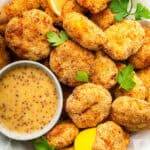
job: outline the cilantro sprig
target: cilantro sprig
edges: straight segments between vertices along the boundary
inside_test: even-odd
[[[69,38],[66,32],[62,30],[59,34],[58,34],[54,32],[47,32],[47,39],[50,44],[51,42],[51,44],[53,47],[58,46],[62,44],[69,39]]]
[[[40,139],[36,140],[33,142],[35,149],[36,150],[57,150],[55,148],[49,145],[45,137],[41,137]]]
[[[138,20],[139,20],[143,18],[150,19],[150,10],[144,6],[140,3],[137,3],[136,9],[135,12],[132,13],[133,1],[134,0],[112,0],[110,3],[109,7],[110,7],[112,12],[115,13],[114,20],[117,21],[121,21],[128,16],[133,15],[137,21]],[[129,3],[131,3],[130,7],[128,10]]]
[[[117,80],[120,86],[120,88],[127,90],[125,91],[130,91],[131,90],[135,87],[136,83],[133,81],[134,73],[133,65],[131,64],[130,64],[124,68],[118,73]]]
[[[75,79],[76,81],[83,82],[89,82],[89,78],[87,72],[83,71],[78,71],[76,74]]]

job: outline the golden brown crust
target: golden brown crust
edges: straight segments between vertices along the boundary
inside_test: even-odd
[[[146,35],[144,40],[144,44],[142,46],[136,54],[130,57],[129,62],[133,64],[134,66],[134,68],[139,69],[140,69],[150,66],[150,28],[146,27],[144,27]]]
[[[50,50],[50,46],[48,42],[46,37],[46,33],[49,31],[54,31],[54,32],[58,31],[53,27],[51,17],[49,16],[45,13],[41,11],[36,9],[32,9],[32,10],[24,12],[22,16],[13,18],[8,24],[6,28],[5,37],[9,47],[20,57],[22,58],[34,60],[39,60],[45,58],[49,55]]]
[[[91,15],[91,19],[101,28],[104,30],[108,28],[110,26],[115,23],[114,18],[114,14],[112,13],[110,8],[107,8],[101,12],[100,13]]]
[[[6,44],[4,39],[1,35],[0,38],[0,69],[9,63],[10,59],[8,53],[7,54],[5,47],[6,49]]]
[[[90,50],[94,50],[93,51],[101,49],[105,44],[106,44],[107,40],[104,33],[99,27],[86,17],[81,14],[76,12],[72,12],[65,15],[63,22],[63,26],[64,28],[72,39],[78,43],[82,46]]]
[[[136,53],[142,45],[144,41],[145,34],[144,30],[141,25],[137,21],[129,20],[124,20],[124,21],[117,23],[116,23],[105,30],[105,33],[108,39],[108,43],[105,45],[105,49],[104,49],[107,54],[111,57],[116,60],[124,60],[128,58],[130,56]]]
[[[68,146],[72,144],[79,132],[78,128],[72,123],[68,121],[63,121],[63,122],[56,125],[52,130],[47,133],[46,137],[48,141],[48,143],[52,146],[56,147],[57,149],[61,149]]]
[[[112,107],[112,109],[111,116],[114,121],[121,125],[125,127],[130,131],[132,131],[132,132],[141,130],[146,129],[150,129],[150,103],[147,102],[143,100],[140,100],[138,99],[125,96],[121,96],[123,97],[119,97],[113,102]]]
[[[58,77],[61,82],[69,86],[76,86],[81,84],[81,82],[78,82],[75,78],[77,72],[80,71],[85,71],[89,76],[91,73],[91,67],[93,63],[94,59],[94,55],[90,52],[86,50],[70,40],[57,47],[53,50],[50,56],[50,66],[51,68]]]
[[[97,127],[96,136],[96,137],[92,150],[126,150],[129,143],[129,135],[125,132],[124,132],[122,128],[114,122],[113,121],[110,121],[106,122],[102,124],[101,124]]]
[[[112,88],[117,82],[116,79],[117,73],[118,75],[118,70],[116,64],[105,54],[101,51],[98,51],[96,54],[96,58],[93,65],[92,66],[93,71],[91,77],[91,81],[96,84],[100,84],[104,86],[104,87],[108,89]]]
[[[148,67],[144,69],[137,72],[138,77],[142,80],[144,84],[147,88],[147,99],[150,103],[150,67]]]
[[[119,88],[119,86],[116,87],[114,91],[115,98],[119,97],[120,96],[129,96],[134,98],[141,99],[145,100],[147,96],[147,89],[144,84],[142,80],[135,74],[134,73],[134,77],[133,80],[136,84],[134,88],[132,90],[128,91],[127,91],[123,89]]]
[[[78,3],[83,7],[87,8],[90,12],[94,14],[97,13],[98,13],[103,10],[107,7],[107,3],[111,1],[112,0],[77,0]]]
[[[36,8],[40,7],[39,6],[39,1],[37,0],[10,0],[10,2],[3,7],[0,14],[0,24],[4,22],[6,22],[12,18],[22,14],[25,11],[30,10]]]
[[[62,149],[60,150],[74,150],[74,149],[73,145],[72,147],[70,147]]]
[[[109,114],[110,109],[111,107],[111,103],[112,99],[110,94],[106,89],[99,85],[96,85],[91,83],[87,83],[77,87],[74,89],[72,95],[71,94],[67,100],[66,106],[66,110],[69,116],[76,125],[77,127],[81,128],[85,128],[94,127],[99,123],[105,119]]]

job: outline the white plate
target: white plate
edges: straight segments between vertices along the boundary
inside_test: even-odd
[[[150,150],[150,130],[144,130],[146,131],[142,131],[134,134],[130,136],[130,144],[128,148],[128,150]],[[4,136],[0,134],[0,150],[34,150],[33,146],[31,142],[20,142],[14,141],[5,137]],[[138,2],[142,3],[149,8],[150,8],[150,0],[136,0],[137,3]],[[150,20],[145,20],[143,21],[142,22],[142,23],[150,27]],[[0,8],[8,1],[10,0],[0,0]],[[134,1],[135,3],[135,0],[133,0]]]

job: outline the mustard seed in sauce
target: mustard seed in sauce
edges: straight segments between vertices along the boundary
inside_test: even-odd
[[[13,131],[21,133],[31,133],[44,128],[52,119],[56,111],[58,103],[55,86],[54,85],[50,78],[41,70],[37,68],[31,67],[18,67],[18,68],[11,70],[4,75],[4,76],[0,78],[0,124],[5,127]]]

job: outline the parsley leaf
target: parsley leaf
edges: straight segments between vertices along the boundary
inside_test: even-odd
[[[136,9],[136,11],[134,15],[135,15],[135,19],[138,20],[140,20],[142,18],[150,19],[150,10],[144,6],[142,4],[138,3]]]
[[[55,150],[55,148],[50,146],[47,141],[45,137],[41,137],[41,138],[33,142],[34,146],[36,150]]]
[[[87,73],[84,71],[79,71],[77,72],[75,77],[76,81],[85,82],[89,82],[89,78]]]
[[[136,10],[133,14],[132,12],[131,14],[133,5],[133,0],[112,0],[110,3],[109,7],[110,7],[112,12],[115,14],[114,19],[116,21],[121,21],[125,18],[130,15],[134,15],[135,19],[137,20],[141,20],[143,18],[150,19],[150,10],[144,6],[140,3],[137,3]],[[131,5],[128,11],[128,7],[129,3],[130,1]]]
[[[120,88],[122,88],[128,91],[132,90],[136,84],[133,80],[134,74],[133,66],[134,65],[130,64],[128,66],[124,68],[118,73],[117,80],[120,85]]]
[[[115,21],[122,21],[124,17],[126,17],[128,14],[128,10],[127,12],[129,0],[112,0],[110,3],[110,7],[112,12],[117,14],[114,16]]]
[[[53,47],[58,46],[62,44],[69,39],[67,33],[64,31],[62,31],[58,34],[54,32],[47,32],[47,38],[48,42],[52,44]]]

